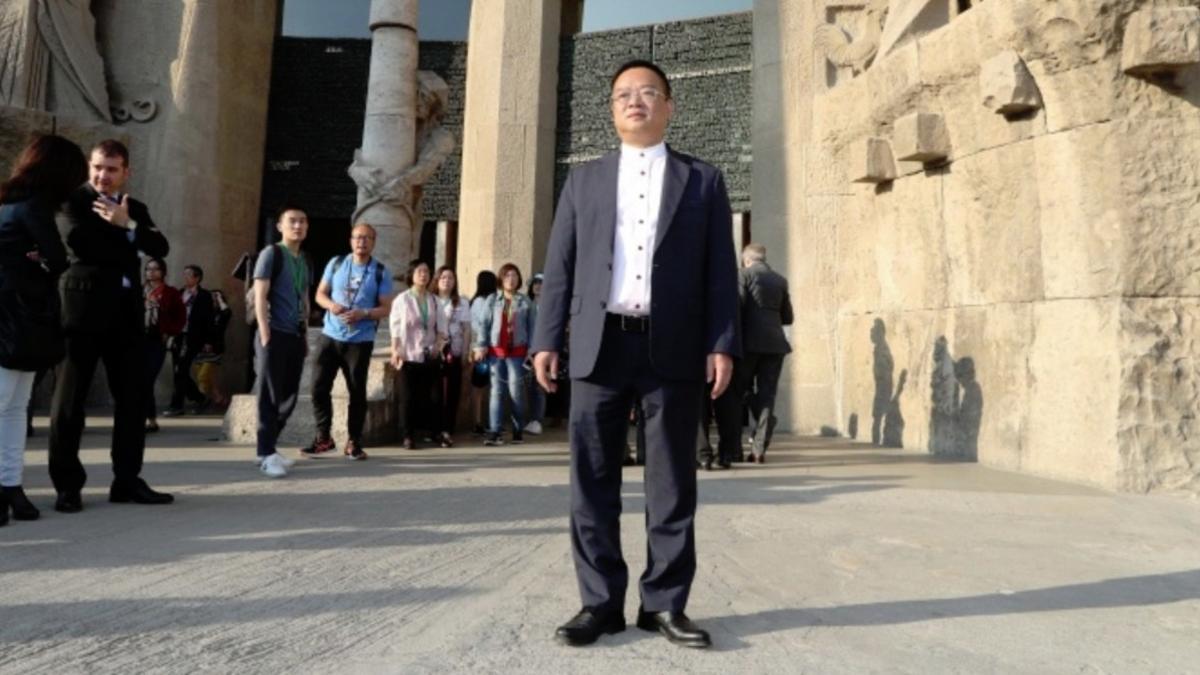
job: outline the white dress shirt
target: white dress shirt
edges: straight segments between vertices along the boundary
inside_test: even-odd
[[[607,310],[613,313],[644,316],[649,314],[651,298],[651,277],[653,256],[667,159],[667,151],[664,142],[647,148],[637,148],[622,144],[619,162],[617,206],[612,276]]]

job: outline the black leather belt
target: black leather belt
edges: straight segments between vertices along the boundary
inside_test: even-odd
[[[638,316],[610,313],[606,313],[606,325],[626,332],[645,333],[649,331],[650,321],[649,316]]]

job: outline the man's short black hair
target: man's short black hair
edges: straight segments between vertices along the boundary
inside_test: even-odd
[[[671,86],[666,74],[658,65],[650,61],[641,59],[636,59],[624,63],[616,70],[611,79],[610,84],[610,90],[615,84],[618,78],[625,72],[631,69],[638,68],[644,68],[652,71],[659,77],[663,84],[664,88],[664,93],[667,99],[672,98]]]
[[[200,266],[195,264],[186,265],[184,269],[191,271],[198,281],[202,281],[204,276],[204,272]]]
[[[285,213],[289,211],[298,211],[302,213],[307,217],[307,211],[302,207],[294,203],[283,203],[276,211],[274,221],[277,224],[281,222]]]

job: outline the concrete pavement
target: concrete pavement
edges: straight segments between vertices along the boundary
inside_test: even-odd
[[[163,508],[106,503],[108,422],[90,418],[83,457],[91,475],[82,515],[56,514],[45,468],[45,419],[29,453],[26,484],[44,519],[0,528],[0,672],[544,672],[548,673],[1193,672],[1200,668],[1200,501],[1193,497],[1120,495],[831,439],[783,438],[764,464],[702,474],[698,535],[700,565],[688,614],[714,634],[714,650],[688,651],[633,628],[582,650],[558,646],[551,638],[555,626],[578,609],[567,535],[566,449],[561,431],[517,447],[405,450],[376,447],[365,464],[330,458],[300,461],[289,479],[267,481],[251,463],[252,447],[219,444],[219,418],[166,419],[163,432],[151,437],[145,476],[156,487],[176,492],[177,504]],[[626,472],[623,536],[633,579],[645,564],[641,469]],[[627,617],[637,609],[636,589],[630,589]]]

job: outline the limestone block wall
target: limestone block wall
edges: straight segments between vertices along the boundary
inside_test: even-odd
[[[609,85],[613,69],[625,61],[637,58],[651,59],[660,65],[671,78],[677,113],[668,132],[668,142],[678,150],[698,156],[723,169],[734,211],[749,211],[753,152],[751,141],[752,109],[753,18],[749,12],[700,19],[577,35],[563,39],[559,58],[556,197],[571,166],[607,153],[620,144],[612,128]]]
[[[1124,490],[1200,489],[1200,445],[1195,420],[1200,407],[1200,346],[1196,339],[1200,296],[1200,68],[1185,65],[1173,79],[1150,80],[1125,74],[1121,62],[1126,25],[1138,9],[1198,3],[1085,0],[1069,3],[1015,0],[983,3],[880,59],[861,75],[827,88],[821,57],[794,61],[811,65],[811,122],[800,130],[809,147],[790,160],[804,172],[799,201],[788,210],[791,257],[789,271],[799,298],[833,298],[813,319],[826,330],[798,333],[796,370],[824,357],[834,410],[793,397],[792,426],[803,431],[827,425],[863,438],[977,460],[993,466]],[[897,161],[897,179],[877,185],[851,183],[863,139],[892,139],[895,120],[916,111],[942,114],[950,142],[949,158],[936,166]],[[1006,50],[1017,53],[1036,83],[1043,107],[1011,120],[985,107],[980,82],[981,65]]]

